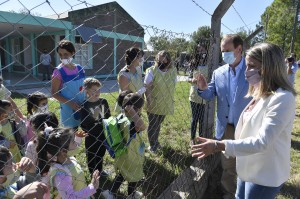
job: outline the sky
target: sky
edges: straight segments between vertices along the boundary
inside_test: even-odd
[[[180,33],[184,33],[189,34],[197,30],[201,26],[207,25],[210,26],[211,16],[208,14],[212,14],[217,6],[222,1],[218,0],[116,0],[136,21],[142,25],[153,26],[159,29]],[[247,30],[254,30],[267,6],[271,5],[274,0],[235,0],[235,1],[228,11],[222,19],[222,23],[226,26],[222,25],[221,32],[225,34],[237,32],[240,27],[243,27]],[[13,10],[17,11],[25,7],[35,13],[39,13],[43,16],[53,15],[56,12],[61,13],[73,9],[75,10],[87,7],[86,5],[81,3],[84,0],[48,0],[55,12],[50,7],[45,0],[0,0],[0,10],[5,11]],[[104,0],[86,0],[89,6],[102,4],[112,1]],[[146,42],[150,35],[145,35]],[[201,6],[205,11],[200,8]]]

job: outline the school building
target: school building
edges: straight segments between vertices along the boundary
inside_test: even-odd
[[[0,11],[0,62],[1,72],[5,79],[14,79],[12,85],[29,85],[40,84],[40,78],[42,70],[39,59],[40,55],[45,47],[51,55],[53,68],[59,65],[60,61],[56,50],[56,46],[59,41],[65,38],[73,42],[77,51],[74,62],[84,66],[87,76],[93,76],[97,78],[103,78],[116,77],[120,69],[125,65],[124,58],[125,50],[133,46],[137,47],[144,48],[144,29],[116,2],[112,2],[97,6],[76,10],[58,15],[43,17]]]

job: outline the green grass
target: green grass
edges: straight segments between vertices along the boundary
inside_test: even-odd
[[[193,160],[189,152],[190,126],[191,111],[188,98],[190,85],[185,82],[179,82],[176,87],[175,98],[175,110],[174,115],[168,116],[166,118],[162,125],[161,133],[159,139],[163,147],[161,152],[158,154],[150,154],[146,151],[146,156],[144,168],[145,175],[145,179],[144,183],[140,185],[139,189],[143,191],[147,198],[157,198],[181,172],[191,164]],[[297,103],[296,110],[296,116],[292,136],[291,159],[291,177],[285,184],[282,189],[280,194],[275,198],[280,199],[293,199],[300,198],[300,95],[298,95],[296,99]],[[118,92],[101,94],[102,97],[108,100],[112,114],[117,115],[114,111],[115,102]],[[88,183],[90,179],[88,171],[86,167],[86,162],[84,150],[84,144],[81,145],[80,153],[77,157],[83,167]],[[14,93],[13,98],[21,109],[23,113],[26,113],[26,106],[24,96]],[[102,189],[106,189],[111,186],[114,175],[113,175],[106,179],[102,177],[100,181]],[[104,168],[114,171],[113,160],[106,154],[104,162]],[[49,102],[51,112],[52,110],[59,117],[59,103],[51,99]],[[300,73],[298,73],[295,86],[297,93],[300,93]],[[126,195],[126,184],[124,183],[121,188],[120,193],[120,197]],[[143,120],[147,123],[147,117],[145,111],[143,111]],[[145,131],[143,137],[146,143],[148,147],[148,140]]]
[[[280,199],[296,199],[300,198],[300,74],[299,71],[296,75],[296,79],[295,88],[297,92],[296,103],[296,115],[292,134],[291,149],[291,176],[289,180],[285,183],[282,189],[280,194],[275,198]]]

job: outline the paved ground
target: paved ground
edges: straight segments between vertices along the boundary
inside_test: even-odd
[[[37,88],[21,89],[17,89],[13,91],[15,92],[27,95],[36,91],[39,91],[44,93],[49,96],[50,96],[51,90],[50,84],[49,83],[41,82],[41,87]],[[105,80],[107,81],[102,81],[103,87],[101,91],[103,93],[107,93],[114,92],[118,91],[118,87],[117,80]],[[188,77],[186,76],[177,76],[177,81],[187,81]]]

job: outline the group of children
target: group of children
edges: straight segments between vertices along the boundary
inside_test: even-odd
[[[64,92],[57,92],[55,99],[60,98],[61,106],[63,100],[65,106],[60,108],[70,108],[69,117],[76,116],[82,131],[77,127],[67,125],[62,121],[67,118],[61,118],[61,125],[55,114],[49,111],[47,95],[37,91],[27,97],[27,119],[20,115],[9,100],[0,100],[0,198],[17,198],[22,193],[22,198],[26,198],[26,192],[32,199],[32,192],[22,190],[23,187],[29,189],[27,185],[33,182],[38,181],[46,185],[45,193],[42,198],[58,197],[65,198],[89,198],[93,196],[99,187],[100,176],[104,176],[110,174],[103,170],[103,158],[107,148],[105,144],[106,138],[104,134],[105,129],[104,120],[111,117],[108,101],[100,97],[101,82],[94,78],[87,78],[83,80],[82,91],[86,99],[80,105],[80,110],[74,103],[70,104]],[[147,128],[140,116],[144,101],[140,95],[123,90],[118,97],[118,104],[124,111],[120,114],[122,118],[117,125],[126,145],[126,151],[114,159],[116,175],[111,188],[101,193],[106,198],[115,198],[119,188],[124,181],[128,181],[128,195],[132,198],[140,198],[144,195],[136,190],[137,184],[143,177],[143,165],[145,145],[141,137],[141,132]],[[87,185],[83,169],[76,159],[76,156],[80,156],[78,148],[84,138],[85,144],[87,164],[91,177],[91,183]],[[52,76],[60,74],[62,82],[56,82],[54,87],[64,90],[64,84],[70,80],[63,80],[61,69]],[[62,63],[61,68],[73,61],[68,57],[62,59],[63,54],[58,50]],[[73,83],[67,90],[77,86]],[[83,74],[78,68],[79,76]]]

